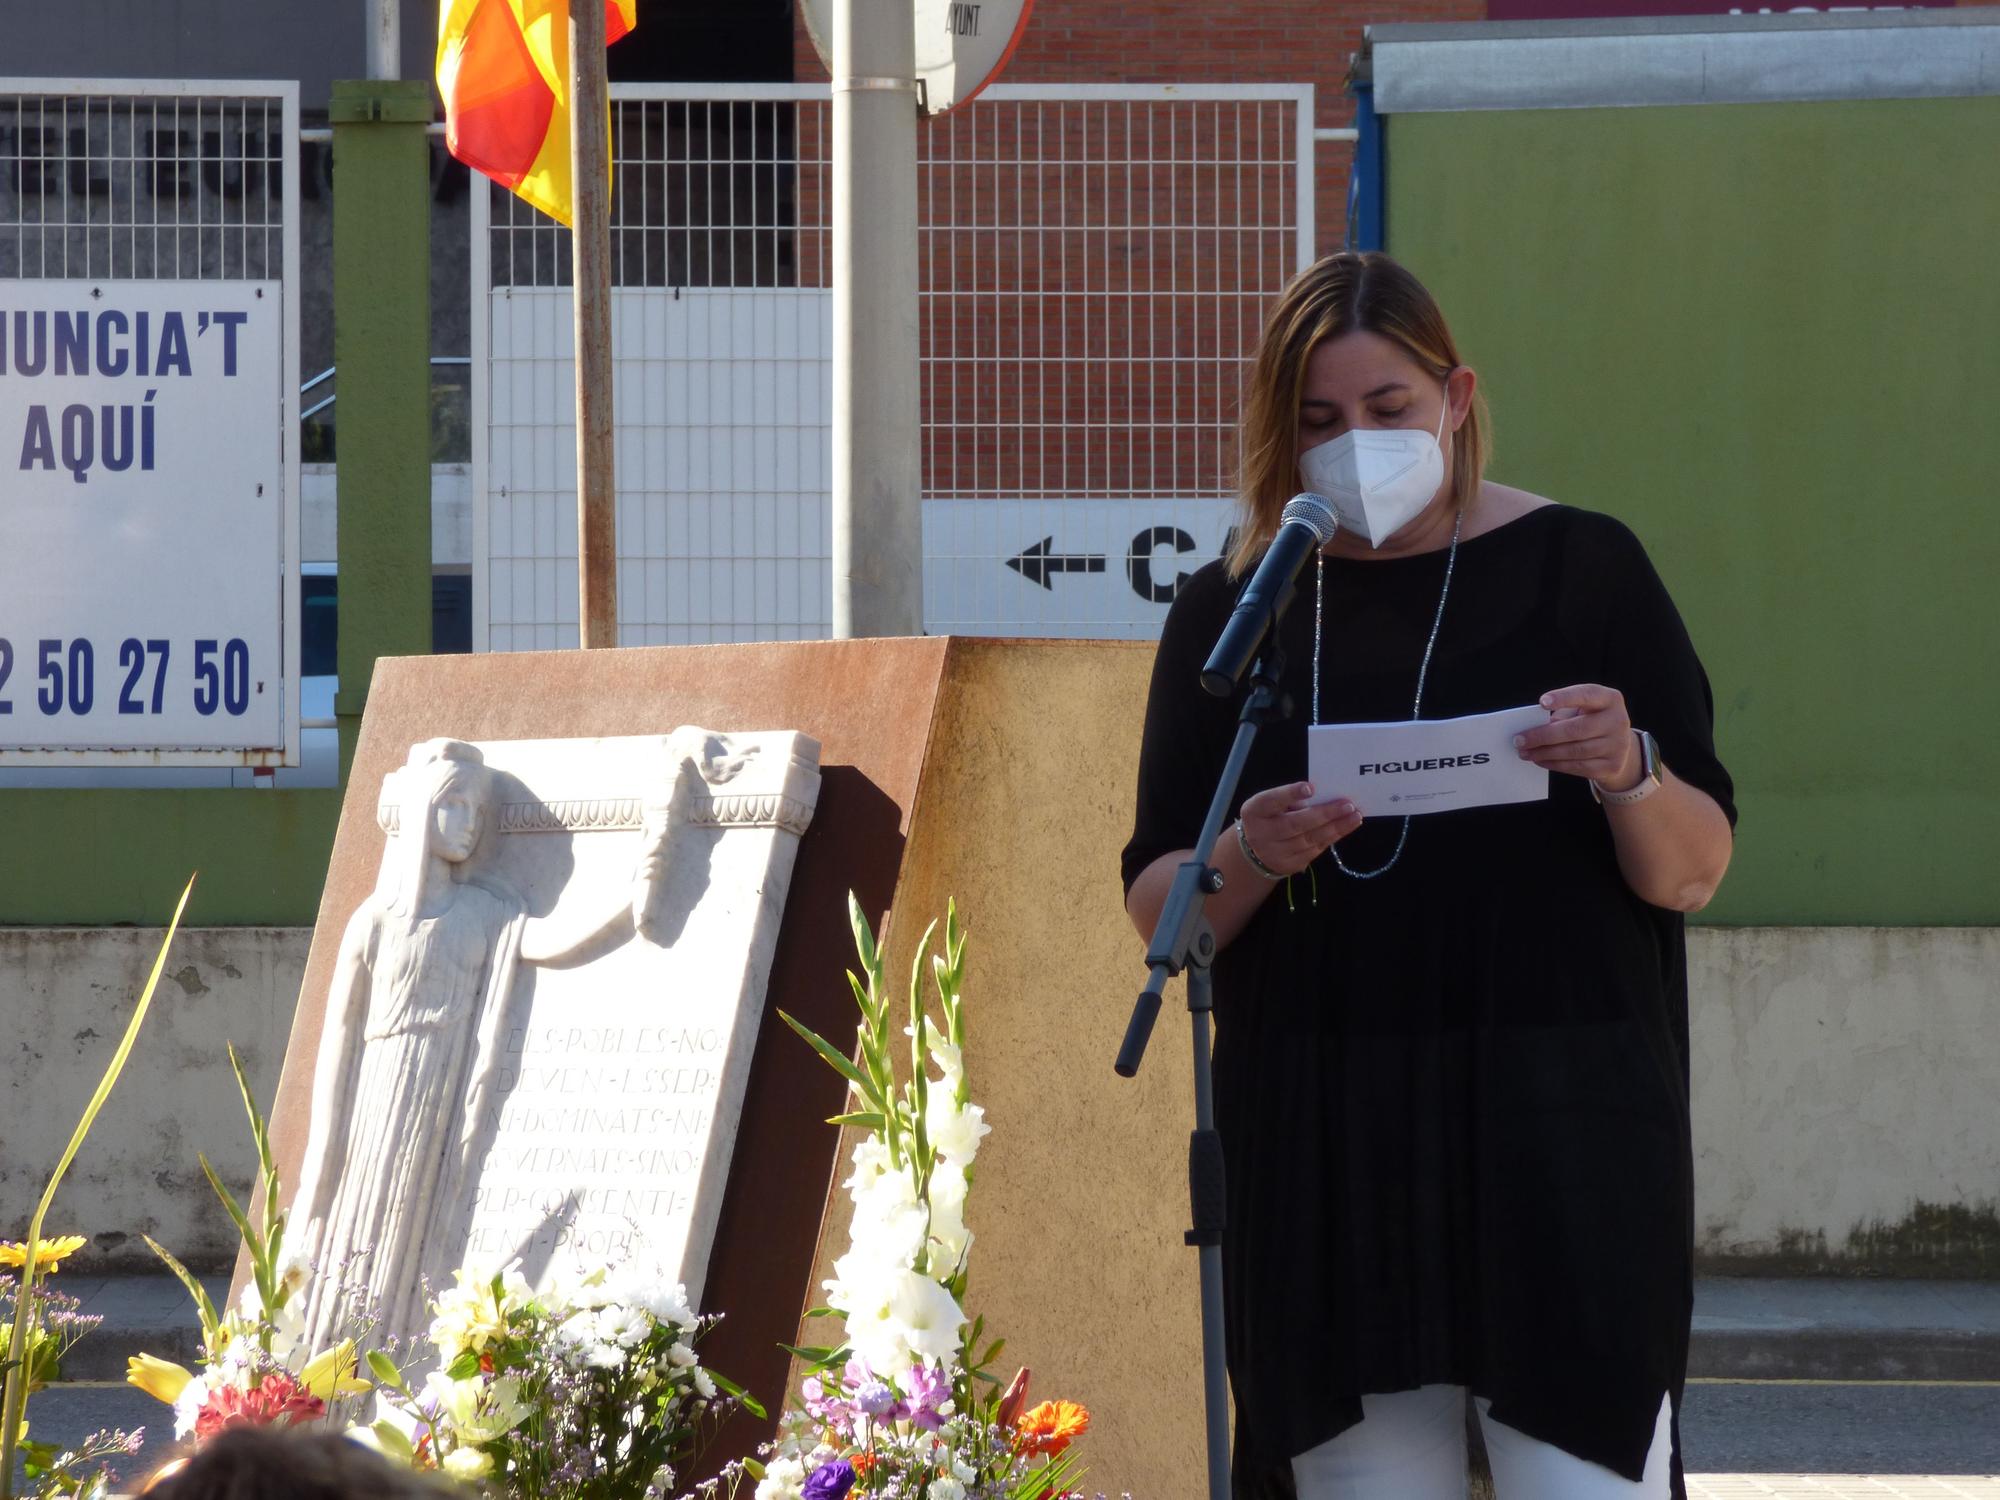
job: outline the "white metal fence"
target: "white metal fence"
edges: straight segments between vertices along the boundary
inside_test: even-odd
[[[1226,528],[1236,404],[1245,358],[1268,300],[1313,253],[1311,86],[995,86],[970,107],[924,126],[920,158],[922,403],[926,629],[940,633],[1150,636],[1180,577],[1220,550]],[[711,86],[614,88],[614,306],[621,640],[636,644],[824,636],[830,627],[830,110],[825,86]],[[576,644],[574,472],[566,235],[511,195],[495,187],[473,195],[475,644],[498,650]]]

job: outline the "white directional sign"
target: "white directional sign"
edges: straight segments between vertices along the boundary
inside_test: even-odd
[[[296,623],[287,625],[287,520],[283,287],[278,281],[0,281],[0,762],[277,765],[296,755]]]
[[[1236,509],[1231,499],[1178,497],[1153,499],[931,500],[925,501],[925,628],[933,633],[1156,638],[1169,605],[1192,573],[1224,552]]]
[[[924,85],[923,104],[926,114],[941,115],[969,101],[1001,72],[1023,35],[1035,0],[913,0],[917,75]],[[805,0],[803,8],[807,28],[823,60],[831,71],[833,14],[836,6],[853,0]]]

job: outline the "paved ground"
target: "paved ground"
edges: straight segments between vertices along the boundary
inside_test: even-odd
[[[2000,1385],[1757,1383],[1690,1384],[1683,1412],[1684,1463],[1690,1473],[1937,1474],[2000,1475]]]
[[[1694,1476],[1689,1483],[1690,1500],[1819,1500],[2000,1500],[2000,1481],[1993,1478],[1826,1475],[1760,1475]]]

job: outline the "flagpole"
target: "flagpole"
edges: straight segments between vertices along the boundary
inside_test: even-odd
[[[612,415],[613,374],[610,307],[609,167],[605,0],[573,0],[570,9],[570,50],[573,86],[570,112],[573,219],[572,226],[577,445],[580,643],[586,649],[617,645],[614,455]]]

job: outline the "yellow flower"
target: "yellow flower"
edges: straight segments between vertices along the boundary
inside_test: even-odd
[[[493,1460],[488,1454],[476,1448],[460,1446],[444,1457],[441,1467],[448,1474],[460,1480],[475,1480],[489,1474],[493,1467]]]
[[[72,1235],[53,1239],[45,1238],[39,1240],[36,1253],[36,1262],[38,1270],[52,1270],[58,1267],[61,1261],[85,1245],[85,1237]],[[24,1265],[27,1255],[26,1245],[22,1242],[0,1242],[0,1266],[20,1267]]]
[[[178,1364],[141,1353],[129,1357],[127,1382],[167,1405],[173,1406],[192,1377],[192,1373]]]
[[[311,1359],[298,1374],[299,1381],[311,1394],[329,1402],[337,1395],[360,1394],[372,1389],[370,1383],[357,1377],[357,1360],[354,1341],[349,1339]]]

